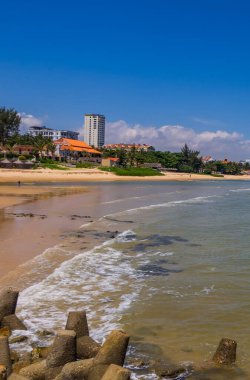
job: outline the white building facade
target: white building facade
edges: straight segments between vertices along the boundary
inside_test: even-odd
[[[84,140],[88,145],[96,147],[101,147],[104,145],[105,141],[105,116],[98,114],[85,114],[84,121]]]
[[[78,132],[63,130],[56,130],[42,126],[43,127],[37,126],[32,126],[30,127],[29,128],[28,133],[32,136],[42,135],[43,137],[47,137],[52,139],[53,141],[62,138],[67,138],[71,139],[78,140],[78,136],[79,134]]]

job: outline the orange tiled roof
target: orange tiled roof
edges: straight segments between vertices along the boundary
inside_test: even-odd
[[[66,138],[61,138],[53,142],[57,145],[60,145],[60,150],[66,150],[84,152],[84,151],[87,152],[95,154],[102,154],[102,153],[88,145],[87,143],[79,140],[70,139]]]

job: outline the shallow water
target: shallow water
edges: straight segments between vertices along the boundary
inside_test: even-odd
[[[64,327],[68,310],[87,309],[91,335],[100,342],[112,328],[124,328],[131,336],[130,355],[166,359],[173,363],[193,363],[197,365],[211,358],[221,338],[228,337],[238,341],[237,371],[228,376],[228,372],[219,370],[205,378],[222,379],[231,378],[238,379],[250,379],[250,366],[248,358],[250,325],[249,307],[250,231],[250,185],[246,182],[210,182],[203,183],[198,182],[180,183],[138,183],[89,185],[89,195],[79,194],[67,198],[60,209],[61,213],[68,213],[91,216],[91,221],[79,219],[79,230],[70,229],[70,220],[67,233],[62,236],[63,241],[48,250],[25,266],[25,274],[21,280],[29,285],[20,294],[18,312],[32,333],[44,329],[54,329]],[[154,379],[154,375],[134,370],[133,378]],[[35,334],[35,340],[48,345],[47,339]],[[59,200],[54,199],[54,208],[58,207]],[[43,207],[43,203],[37,204],[36,208]],[[112,235],[115,230],[118,235]]]

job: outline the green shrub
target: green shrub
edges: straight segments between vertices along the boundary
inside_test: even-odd
[[[25,161],[26,159],[27,158],[23,155],[21,155],[17,158],[21,161]]]
[[[154,169],[148,168],[140,168],[132,167],[128,168],[114,167],[100,167],[100,170],[105,171],[111,172],[117,175],[122,176],[160,176],[165,175]]]
[[[39,166],[43,168],[45,168],[57,170],[68,170],[68,168],[64,166],[57,163],[53,163],[53,162],[51,163],[40,163]]]
[[[224,175],[222,174],[211,174],[212,177],[224,177]]]
[[[187,165],[183,164],[185,165],[181,165],[179,168],[179,171],[182,172],[186,173],[190,173],[194,170],[193,169],[191,166]]]

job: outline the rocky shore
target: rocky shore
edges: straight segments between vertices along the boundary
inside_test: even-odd
[[[36,380],[127,380],[131,378],[130,369],[123,368],[129,342],[129,335],[120,330],[112,330],[101,345],[90,337],[86,311],[75,311],[69,312],[65,328],[56,332],[52,345],[48,347],[34,347],[29,352],[19,353],[10,349],[10,344],[22,342],[25,338],[20,332],[25,330],[25,321],[21,321],[15,314],[18,297],[18,291],[12,289],[2,290],[0,297],[0,380],[23,380],[27,379]],[[239,370],[235,365],[237,341],[223,338],[220,343],[211,361],[200,366],[182,365],[175,365],[167,363],[162,360],[147,363],[140,358],[128,358],[125,366],[133,368],[150,367],[151,372],[160,379],[182,379],[186,378],[193,379],[214,379],[214,373],[220,373],[226,379]],[[10,336],[14,330],[19,330],[20,336],[14,338]]]

